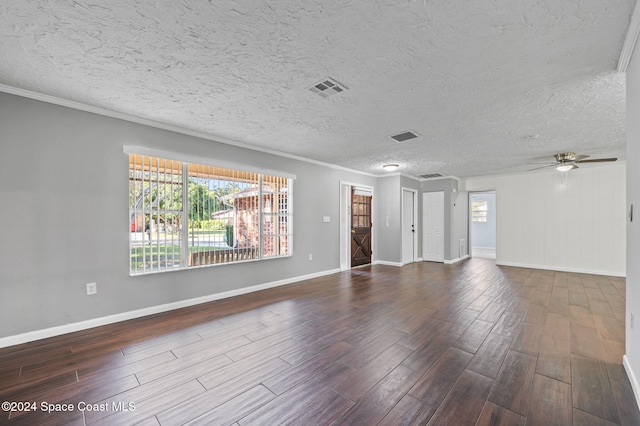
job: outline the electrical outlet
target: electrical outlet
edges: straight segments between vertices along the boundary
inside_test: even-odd
[[[312,254],[309,254],[308,256],[308,260],[311,261],[313,260]]]
[[[93,283],[87,283],[86,286],[86,294],[89,295],[93,295],[97,294],[97,283],[95,282],[91,282]]]

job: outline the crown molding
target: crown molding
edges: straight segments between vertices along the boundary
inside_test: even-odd
[[[61,98],[11,86],[0,84],[0,92],[6,93],[78,110],[156,128],[228,145],[300,161],[334,169],[376,178],[382,176],[371,173],[361,171],[337,165],[266,148],[261,147],[190,129],[111,110]]]
[[[620,55],[617,68],[617,72],[626,72],[635,48],[635,46],[640,35],[640,7],[637,2],[632,13],[629,25],[623,46]]]

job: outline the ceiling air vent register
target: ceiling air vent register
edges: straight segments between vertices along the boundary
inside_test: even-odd
[[[340,93],[348,89],[347,87],[338,82],[334,79],[330,77],[326,77],[320,81],[309,88],[312,92],[317,94],[325,98],[335,94]]]
[[[404,132],[390,136],[390,138],[391,138],[397,142],[402,142],[413,139],[417,138],[419,136],[416,132],[412,131],[406,131]]]
[[[438,173],[433,173],[431,174],[426,174],[420,175],[421,178],[428,179],[440,177],[444,176]]]

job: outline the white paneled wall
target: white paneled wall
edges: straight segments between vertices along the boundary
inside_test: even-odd
[[[523,174],[472,178],[465,179],[466,191],[497,190],[497,264],[625,276],[625,221],[626,173],[624,161],[609,165],[584,166],[564,174],[555,170]]]

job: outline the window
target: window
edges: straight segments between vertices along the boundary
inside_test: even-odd
[[[291,255],[292,226],[291,215],[291,195],[292,179],[288,177],[264,174],[135,154],[129,154],[130,269],[131,275],[201,266],[287,256]]]
[[[364,195],[358,193],[356,189],[352,189],[351,224],[354,228],[371,227],[371,204],[372,198],[370,194]]]
[[[487,201],[472,201],[472,222],[487,222]]]

